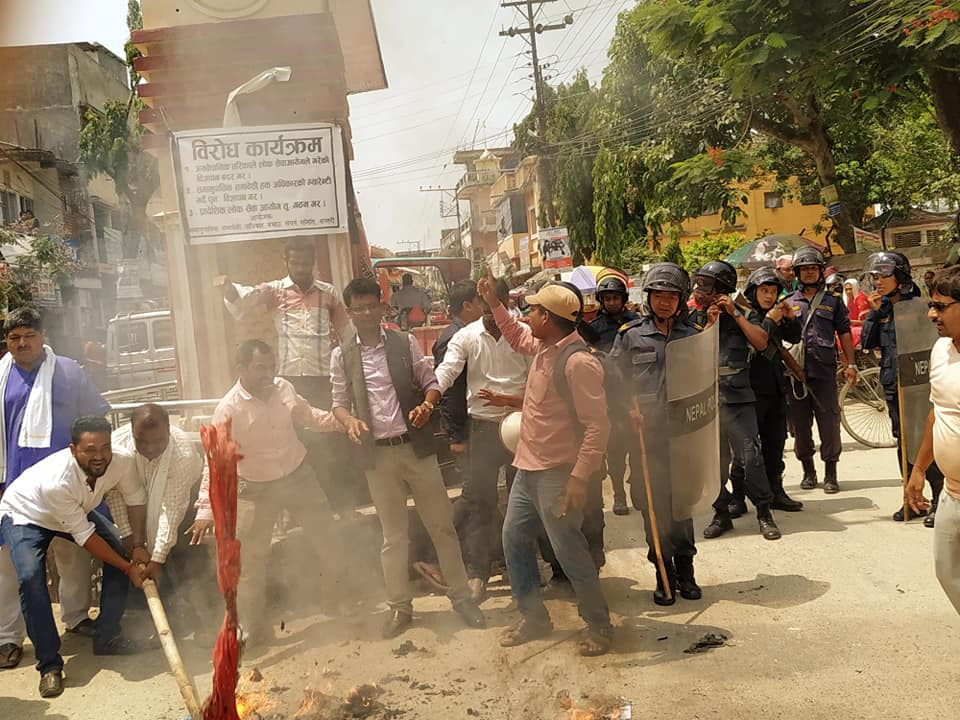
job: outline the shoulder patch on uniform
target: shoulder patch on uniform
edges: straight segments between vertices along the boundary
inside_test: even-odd
[[[637,326],[643,322],[643,318],[639,318],[634,319],[622,324],[618,329],[618,333],[622,333],[631,328]]]

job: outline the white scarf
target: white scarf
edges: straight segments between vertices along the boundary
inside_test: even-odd
[[[30,391],[23,418],[18,439],[18,446],[26,448],[50,448],[53,420],[52,415],[52,384],[57,358],[50,346],[44,345],[45,357]],[[8,353],[0,359],[0,483],[6,478],[7,455],[6,438],[6,420],[4,411],[6,387],[13,364],[12,354]]]

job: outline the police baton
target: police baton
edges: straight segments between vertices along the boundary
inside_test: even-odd
[[[643,425],[643,418],[637,401],[634,397],[631,415],[640,446],[641,462],[642,473],[646,495],[651,534],[657,562],[658,573],[671,601],[674,601],[674,591],[667,572],[661,549],[659,528],[653,500],[653,493],[649,473],[647,455]]]

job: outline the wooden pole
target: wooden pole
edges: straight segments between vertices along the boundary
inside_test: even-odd
[[[657,561],[657,565],[661,580],[670,600],[674,600],[674,594],[672,585],[670,581],[662,554],[659,529],[654,504],[652,487],[649,474],[647,454],[643,429],[643,418],[635,401],[634,412],[637,433],[640,443],[642,472],[646,495],[651,534]]]
[[[908,452],[906,440],[904,434],[904,429],[902,413],[903,403],[903,394],[899,381],[897,386],[898,404],[899,430],[899,438],[901,469],[903,489],[903,510],[904,522],[907,522],[911,517],[911,509],[906,494],[906,487],[909,480],[908,464]]]
[[[161,643],[162,648],[172,673],[176,679],[187,709],[193,720],[198,720],[202,718],[197,692],[193,685],[192,679],[187,672],[168,622],[167,616],[154,581],[148,578],[143,583],[143,591],[147,599],[148,606]]]

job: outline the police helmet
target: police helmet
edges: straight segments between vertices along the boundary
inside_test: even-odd
[[[817,249],[813,247],[808,246],[799,248],[794,252],[792,260],[794,271],[799,273],[799,268],[803,266],[818,266],[822,271],[826,264],[823,254]]]
[[[642,289],[646,294],[652,291],[679,292],[681,304],[687,301],[690,291],[690,279],[688,273],[680,266],[671,262],[661,262],[652,266],[644,276]]]
[[[882,251],[873,253],[868,257],[864,268],[866,273],[874,273],[884,276],[894,275],[899,286],[912,286],[911,268],[908,258],[901,253],[892,251]]]
[[[714,260],[708,262],[694,273],[695,276],[713,278],[716,284],[716,290],[720,293],[731,293],[736,289],[737,279],[736,269],[728,262],[721,260]]]
[[[841,273],[837,272],[833,272],[825,278],[825,284],[831,291],[842,292],[843,284],[847,278]]]
[[[613,292],[621,294],[625,301],[628,297],[628,293],[626,283],[619,277],[611,275],[602,279],[597,285],[596,294],[599,299],[603,293]]]
[[[772,268],[763,267],[754,271],[748,278],[743,293],[754,307],[759,307],[757,302],[756,295],[757,288],[763,285],[776,285],[781,292],[785,288],[782,279]]]

